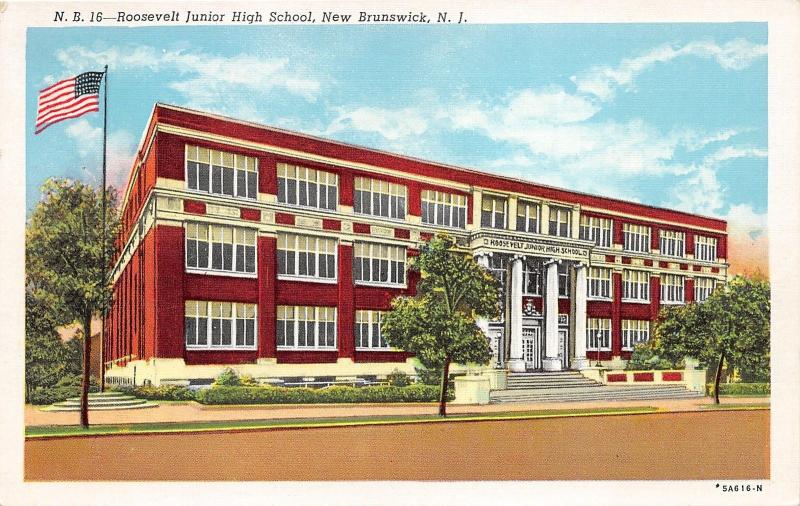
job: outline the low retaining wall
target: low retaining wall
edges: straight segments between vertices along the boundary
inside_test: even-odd
[[[605,384],[614,385],[637,384],[679,384],[683,385],[688,389],[703,393],[705,392],[705,379],[706,373],[704,369],[687,369],[678,370],[660,370],[644,371],[610,370],[604,371],[599,376],[599,380]]]

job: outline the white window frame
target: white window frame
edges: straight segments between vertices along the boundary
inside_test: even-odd
[[[600,331],[600,343],[599,351],[611,351],[612,338],[611,331],[611,319],[601,318],[587,318],[586,331],[586,347],[587,351],[598,351],[597,335]]]
[[[338,242],[335,238],[285,232],[278,232],[277,248],[277,275],[279,280],[310,281],[320,283],[336,283],[338,279]],[[302,254],[309,255],[314,255],[314,275],[299,274],[300,268],[300,259]],[[319,276],[321,255],[333,256],[333,276]],[[295,273],[280,273],[282,266],[289,264],[289,257],[291,253]],[[306,243],[306,249],[300,249],[300,244],[303,239]],[[281,252],[287,253],[282,265],[281,258]],[[326,261],[326,271],[330,267]],[[325,245],[324,251],[320,248]],[[311,245],[313,242],[313,250]]]
[[[332,172],[285,163],[277,163],[278,192],[276,201],[280,204],[295,207],[335,212],[338,208],[339,196],[339,180],[338,175]],[[310,204],[310,195],[309,188],[313,184],[315,189],[314,196],[315,204]],[[300,203],[302,186],[306,188],[306,204]],[[330,203],[330,188],[334,188],[333,195],[334,201]],[[290,192],[290,182],[294,182],[294,191]],[[326,205],[321,205],[323,194]]]
[[[571,237],[571,224],[572,210],[571,208],[555,205],[551,205],[549,208],[548,225],[548,235],[567,238]],[[562,234],[562,226],[566,226],[566,232]],[[553,233],[553,224],[555,224],[555,233]]]
[[[276,309],[276,346],[277,350],[326,351],[337,351],[338,338],[337,333],[337,308],[324,306],[300,306],[278,305]],[[299,345],[301,331],[300,326],[305,324],[306,339],[308,339],[308,322],[312,322],[314,345]],[[325,323],[325,335],[332,331],[333,337],[333,344],[326,344],[320,345],[320,323]],[[289,327],[292,331],[293,345],[279,344],[282,331],[285,340]],[[312,319],[308,319],[310,311]],[[291,318],[286,317],[291,312]]]
[[[355,214],[376,217],[398,221],[406,221],[408,199],[406,186],[399,184],[372,178],[357,176],[354,180],[353,210]],[[366,207],[365,202],[370,203]],[[376,203],[378,208],[376,213]]]
[[[354,329],[355,350],[360,351],[391,351],[392,349],[388,344],[382,335],[381,326],[383,316],[387,312],[378,310],[356,310]],[[377,336],[374,334],[377,326]],[[377,338],[377,345],[374,344]],[[366,346],[363,345],[366,339]]]
[[[185,175],[185,187],[189,191],[232,198],[254,201],[258,200],[259,176],[258,159],[254,157],[186,144],[184,161]],[[219,192],[213,191],[214,185],[214,167],[233,170],[232,194],[224,193],[224,174],[220,183],[222,187]],[[200,188],[200,164],[207,164],[207,190]],[[239,195],[240,189],[240,172],[244,174],[244,195]],[[196,182],[194,189],[190,183],[193,178]],[[190,170],[191,163],[198,164]],[[192,171],[197,171],[192,179]]]
[[[622,351],[632,351],[636,344],[648,342],[650,339],[650,320],[622,320],[621,330],[622,342]]]
[[[636,302],[649,303],[650,299],[650,272],[631,269],[624,269],[622,275],[622,302]]]
[[[685,233],[671,230],[662,230],[659,231],[660,241],[660,248],[659,250],[661,255],[679,258],[685,257]]]
[[[523,261],[523,292],[525,295],[540,296],[542,295],[542,289],[544,282],[544,274],[540,264],[529,257],[526,257]],[[535,280],[534,291],[529,291],[530,280],[532,276]]]
[[[245,350],[256,350],[258,346],[258,329],[257,304],[223,301],[208,301],[186,300],[184,306],[184,347],[188,350],[228,350],[232,351]],[[231,344],[213,344],[214,320],[229,320]],[[243,338],[244,344],[236,344],[239,337],[239,320],[243,321],[245,326],[252,319],[253,339],[253,344],[247,344],[247,327],[244,328],[245,334]],[[187,334],[188,326],[186,321],[190,318],[195,318],[195,344],[188,344]],[[202,345],[197,343],[200,331],[201,319],[204,319],[206,344]],[[217,308],[221,314],[226,305],[230,307],[230,316],[215,315]],[[222,324],[220,324],[220,332],[222,332]]]
[[[661,300],[661,304],[685,304],[685,276],[674,274],[661,274],[660,284]]]
[[[497,195],[483,194],[481,204],[481,227],[500,229],[506,229],[508,204],[507,198]]]
[[[421,194],[421,223],[428,225],[459,229],[465,229],[467,224],[467,198],[465,195],[425,189]]]
[[[708,299],[713,292],[716,286],[716,281],[714,278],[704,277],[694,277],[694,301],[700,303]]]
[[[613,235],[613,220],[609,218],[605,218],[583,215],[580,216],[579,239],[593,242],[598,246],[608,248],[612,247]]]
[[[191,221],[185,224],[184,254],[185,252],[184,264],[186,273],[254,278],[258,276],[258,266],[257,243],[258,234],[256,229],[229,226]],[[231,269],[213,268],[213,252],[215,243],[231,244]],[[239,248],[243,248],[244,261],[246,269],[248,253],[253,256],[253,270],[239,270]],[[195,248],[197,252],[198,266],[189,266],[189,253],[191,241],[196,244]],[[207,258],[206,267],[200,267],[200,252],[203,241],[207,244]],[[215,241],[213,237],[216,231],[222,232],[223,241]],[[225,240],[225,231],[230,231],[231,240],[229,243]],[[202,240],[203,230],[207,239]],[[194,228],[196,237],[191,237]],[[252,236],[252,243],[247,242]],[[224,264],[224,250],[223,252],[223,266]]]
[[[589,267],[587,274],[587,297],[591,299],[606,300],[610,300],[613,298],[612,277],[612,269],[603,267]],[[605,291],[607,295],[602,294]]]
[[[695,235],[695,259],[703,261],[713,262],[717,262],[717,256],[718,242],[717,238],[699,235]]]
[[[405,288],[407,284],[407,250],[405,246],[368,242],[355,242],[353,248],[353,281],[355,285],[378,286],[383,286],[397,288]],[[376,261],[378,265],[378,272],[382,271],[380,262],[386,262],[387,281],[372,281],[372,275],[374,271]],[[363,279],[365,260],[368,267],[369,280]],[[362,279],[357,279],[357,272],[362,272]],[[386,257],[382,256],[382,250],[386,249]],[[402,274],[402,281],[392,281],[398,279]]]
[[[628,223],[623,223],[623,250],[627,251],[645,253],[651,253],[651,227],[644,225],[640,225]]]
[[[517,216],[516,229],[517,231],[540,234],[541,212],[541,205],[537,202],[522,200],[518,200],[517,209]],[[534,225],[531,231],[531,221]]]

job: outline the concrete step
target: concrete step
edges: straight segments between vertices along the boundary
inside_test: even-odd
[[[493,391],[490,395],[490,401],[494,403],[511,402],[566,402],[600,400],[612,401],[621,400],[647,400],[670,399],[697,398],[704,397],[701,393],[689,390],[681,385],[647,385],[613,386],[604,385],[589,387],[573,387],[542,389],[514,389]]]
[[[143,402],[145,403],[121,406],[89,406],[89,411],[103,411],[108,410],[131,409],[140,409],[157,407],[159,404],[148,401]],[[69,411],[71,412],[80,411],[80,406],[64,406],[52,405],[41,409],[44,411],[63,412]]]
[[[158,405],[144,399],[140,399],[130,395],[118,392],[107,392],[105,393],[99,393],[89,394],[88,401],[88,410],[95,410],[132,409],[155,407]],[[46,411],[79,411],[81,406],[81,401],[80,397],[73,397],[42,409]]]
[[[99,401],[88,402],[90,407],[101,406],[124,406],[129,405],[140,404],[147,401],[144,399],[138,399],[134,398],[132,399],[109,400],[97,402]],[[80,406],[80,400],[74,400],[70,399],[70,400],[60,402],[54,404],[62,406]]]

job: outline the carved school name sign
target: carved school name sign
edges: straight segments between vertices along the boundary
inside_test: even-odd
[[[584,261],[588,261],[591,249],[587,246],[576,245],[574,240],[568,244],[509,235],[494,233],[480,232],[470,236],[470,244],[473,250],[492,251],[499,251],[536,256],[550,257]]]

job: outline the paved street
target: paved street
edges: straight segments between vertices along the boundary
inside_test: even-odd
[[[750,411],[685,412],[638,415],[580,417],[513,421],[490,421],[401,425],[157,435],[135,435],[29,440],[25,443],[25,480],[438,480],[701,479],[756,479],[769,477],[769,410]]]

